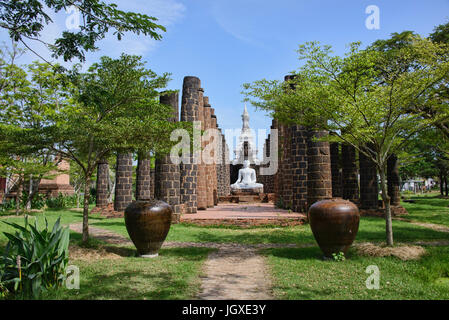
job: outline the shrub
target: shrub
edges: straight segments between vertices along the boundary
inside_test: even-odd
[[[65,271],[68,261],[69,230],[60,226],[60,217],[55,223],[51,231],[49,230],[47,221],[45,218],[45,228],[39,230],[36,218],[34,226],[28,224],[28,217],[25,217],[25,225],[21,226],[15,223],[3,221],[6,224],[13,227],[16,231],[14,235],[10,233],[4,232],[5,235],[9,240],[3,256],[0,261],[0,291],[4,293],[12,292],[24,298],[39,298],[43,291],[60,286],[65,279]]]
[[[2,203],[0,203],[0,212],[4,212],[15,209],[15,199],[12,199],[5,201]]]
[[[59,193],[57,197],[49,198],[46,200],[46,204],[48,208],[53,209],[63,209],[68,208],[75,207],[77,203],[77,195],[75,194],[76,195],[67,196],[60,193]],[[90,195],[89,200],[89,204],[95,203],[95,196]],[[82,204],[83,198],[81,198],[81,206]]]
[[[72,205],[72,202],[70,196],[64,196],[63,194],[59,193],[57,197],[52,198],[48,198],[46,201],[48,208],[55,209],[62,209],[73,206]]]

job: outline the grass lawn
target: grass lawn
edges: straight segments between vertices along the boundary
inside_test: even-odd
[[[309,248],[287,248],[262,250],[262,252],[266,257],[272,273],[274,297],[278,299],[427,299],[449,299],[449,247],[427,247],[428,254],[417,261],[403,261],[394,257],[362,257],[357,255],[354,249],[351,249],[346,260],[341,262],[320,260],[322,255],[318,247]],[[370,274],[366,273],[366,268],[371,265],[376,265],[380,272],[380,290],[367,289],[365,283]]]
[[[231,242],[245,244],[270,243],[280,244],[281,243],[315,243],[314,237],[308,224],[302,226],[284,227],[256,227],[247,229],[227,227],[207,227],[182,224],[172,225],[166,241],[210,242],[230,243]],[[405,242],[409,242],[419,240],[449,240],[449,233],[439,232],[415,225],[402,221],[393,221],[394,236],[396,241]],[[381,218],[369,217],[363,217],[361,220],[359,230],[356,241],[363,241],[380,242],[385,241],[385,220]],[[128,237],[125,225],[123,219],[109,219],[105,220],[96,220],[91,223],[92,226],[107,229]]]
[[[406,208],[410,215],[404,216],[404,218],[416,221],[423,222],[438,224],[449,226],[449,199],[440,198],[439,193],[421,194],[407,196],[407,199],[411,199],[415,201],[415,203],[408,203],[402,202],[401,204]]]
[[[106,259],[94,261],[72,260],[69,264],[78,266],[80,270],[80,290],[61,288],[44,294],[43,299],[86,299],[90,300],[117,299],[145,299],[152,300],[171,299],[194,299],[199,292],[201,267],[209,252],[215,249],[203,248],[172,248],[170,249],[161,249],[158,258],[152,259],[146,259],[130,256],[117,259]],[[133,249],[129,249],[131,255],[135,253]]]

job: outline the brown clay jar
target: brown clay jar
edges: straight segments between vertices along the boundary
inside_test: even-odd
[[[170,229],[172,218],[172,209],[170,205],[160,200],[141,200],[137,201],[133,201],[125,210],[124,216],[127,230],[130,237],[137,249],[138,253],[141,257],[154,257],[158,256],[158,252],[162,245]]]
[[[338,198],[333,198],[319,201],[315,203],[310,207],[308,212],[310,225],[314,236],[321,250],[327,258],[332,258],[332,254],[342,252],[345,254],[355,239],[358,231],[360,218],[359,211],[356,205],[349,201]]]

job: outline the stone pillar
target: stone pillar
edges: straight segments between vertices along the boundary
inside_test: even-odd
[[[206,164],[206,186],[207,194],[206,192],[207,202],[207,207],[213,207],[214,205],[213,182],[213,165],[209,164]],[[210,106],[208,97],[204,97],[204,112],[205,128],[206,130],[211,128],[212,127],[211,106]],[[205,145],[206,146],[210,143],[212,143],[212,141],[207,141],[206,140]]]
[[[281,176],[281,192],[284,204],[284,208],[292,209],[293,203],[293,182],[292,159],[291,155],[292,151],[292,136],[293,130],[292,126],[282,124],[280,127],[282,132],[281,147],[281,159],[280,164]],[[296,77],[293,75],[286,75],[284,78],[285,81],[293,80]],[[294,85],[291,85],[291,88],[294,89]]]
[[[274,188],[274,200],[275,204],[279,202],[281,194],[281,186],[280,181],[282,180],[281,167],[281,154],[279,148],[280,150],[281,140],[281,136],[282,134],[280,126],[278,124],[277,120],[273,119],[272,122],[271,129],[277,129],[278,131],[278,146],[277,150],[278,154],[278,168],[274,176],[274,184],[273,182]]]
[[[354,147],[350,145],[344,143],[341,145],[342,165],[342,195],[343,199],[349,200],[355,203],[358,203],[359,199],[358,174],[357,166],[356,161],[356,151]]]
[[[162,156],[158,156],[156,159],[154,174],[154,197],[171,205],[173,210],[174,214],[179,215],[181,210],[180,203],[180,182],[181,184],[180,165],[171,163],[170,155],[166,155]],[[168,120],[174,122],[178,121],[178,92],[172,92],[172,93],[160,96],[160,103],[171,106],[173,110],[173,117]]]
[[[278,160],[277,187],[277,192],[278,196],[277,198],[277,202],[285,207],[284,191],[285,183],[284,185],[285,173],[285,168],[284,163],[285,159],[284,152],[285,130],[285,126],[277,121],[278,135]]]
[[[329,134],[327,131],[318,131],[310,130],[307,145],[307,158],[308,162],[307,175],[307,204],[309,208],[314,203],[321,200],[332,198],[331,164],[330,163],[330,152],[329,143],[326,141],[316,141],[315,138],[321,138]]]
[[[339,143],[330,143],[331,162],[332,184],[332,196],[335,197],[342,197],[342,185],[340,169],[340,160]]]
[[[207,209],[207,199],[206,176],[206,166],[202,158],[201,161],[198,165],[197,189],[197,206],[198,210],[203,210]],[[204,110],[204,91],[201,87],[199,90],[198,97],[199,104],[198,105],[198,120],[201,121],[201,129],[203,133],[206,129],[205,125]],[[205,144],[202,140],[201,144],[201,148],[203,151]]]
[[[360,179],[360,207],[363,209],[374,209],[374,210],[378,208],[378,188],[377,169],[375,163],[361,152],[359,152]]]
[[[392,206],[400,206],[400,179],[398,163],[398,159],[396,155],[392,154],[389,158],[387,162],[387,176],[388,190],[388,194],[390,197],[390,202]]]
[[[291,155],[291,140],[292,130],[291,126],[286,125],[282,125],[283,129],[282,154],[281,167],[282,165],[282,196],[284,204],[284,208],[288,209],[292,209],[293,191],[293,179],[291,167],[292,162]]]
[[[136,200],[147,200],[152,198],[151,195],[151,161],[150,154],[143,154],[138,156],[138,162],[136,172],[136,192],[135,196]]]
[[[190,163],[182,163],[180,167],[181,171],[181,203],[184,204],[185,213],[197,213],[197,187],[198,165],[194,156],[196,150],[192,150],[192,153],[190,157]],[[200,79],[196,77],[189,76],[184,78],[181,105],[181,121],[186,121],[191,122],[199,120],[199,90],[201,86]]]
[[[222,133],[221,129],[217,129],[219,130],[218,152],[218,156],[217,158],[220,162],[216,165],[217,173],[217,184],[218,195],[219,197],[226,196],[226,185],[225,187],[226,180],[225,176],[226,176],[225,154],[225,148],[224,144],[226,143],[224,135]]]
[[[128,205],[132,202],[132,169],[132,153],[120,153],[117,155],[116,168],[116,182],[115,191],[114,210],[119,212],[123,212]]]
[[[214,147],[212,152],[211,153],[214,160],[214,163],[211,165],[212,185],[213,202],[214,206],[218,204],[218,191],[217,170],[217,156],[216,151],[217,153],[219,144],[217,140],[217,136],[214,136],[212,143],[213,143]],[[211,108],[211,129],[217,129],[217,118],[215,114],[214,115],[214,110],[215,109]]]
[[[151,168],[150,171],[150,176],[151,180],[150,185],[150,195],[151,199],[154,199],[155,197],[155,168]]]
[[[293,190],[292,209],[294,212],[298,212],[307,213],[307,175],[308,177],[307,168],[307,130],[300,126],[292,126],[292,139],[291,143],[292,164]]]
[[[107,160],[103,160],[98,164],[97,169],[96,194],[96,207],[103,208],[108,206],[108,202],[109,170],[109,165]]]
[[[226,143],[225,137],[223,135],[224,147],[224,156],[225,176],[225,184],[224,182],[225,188],[225,194],[226,196],[230,194],[231,192],[231,187],[230,189],[231,181],[231,172],[230,167],[231,169],[230,161],[229,156],[230,158],[230,152],[228,147]]]

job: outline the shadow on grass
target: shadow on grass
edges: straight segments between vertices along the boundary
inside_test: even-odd
[[[323,254],[318,245],[313,247],[297,248],[273,248],[260,250],[260,253],[266,256],[272,256],[280,258],[298,260],[306,260],[323,261]]]
[[[262,243],[298,243],[309,242],[314,241],[312,236],[309,235],[302,237],[298,235],[298,232],[291,231],[285,231],[273,232],[265,233],[262,229],[260,232],[254,233],[225,234],[221,233],[215,233],[212,231],[200,231],[190,236],[192,237],[194,241],[201,242],[230,243],[253,244]]]
[[[80,266],[81,276],[80,290],[72,290],[60,289],[49,294],[45,299],[146,299],[150,300],[167,299],[193,299],[198,289],[196,282],[199,263],[204,260],[213,249],[203,248],[169,248],[160,250],[159,257],[152,259],[139,258],[135,257],[116,260],[103,260]]]
[[[413,196],[409,198],[416,201],[415,205],[417,206],[421,205],[437,207],[447,208],[449,204],[449,199],[445,199],[438,196],[424,197],[417,196]],[[415,207],[412,209],[420,209]]]

